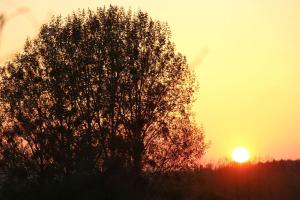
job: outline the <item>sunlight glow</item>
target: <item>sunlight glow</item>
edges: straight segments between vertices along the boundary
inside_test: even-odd
[[[239,147],[235,149],[234,150],[232,153],[232,159],[236,162],[240,163],[244,163],[248,161],[250,156],[249,152],[248,151],[248,150],[243,147]]]

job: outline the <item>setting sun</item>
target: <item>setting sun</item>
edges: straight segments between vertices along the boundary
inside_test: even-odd
[[[249,159],[250,155],[248,151],[248,150],[243,147],[238,147],[237,149],[236,147],[232,153],[232,158],[235,162],[242,163],[247,162]]]

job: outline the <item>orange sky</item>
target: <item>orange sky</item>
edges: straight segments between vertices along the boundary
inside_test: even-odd
[[[15,16],[9,20],[3,30],[0,45],[0,56],[2,60],[22,46],[27,35],[33,37],[37,32],[41,23],[46,22],[52,14],[60,14],[65,15],[78,8],[93,8],[107,4],[121,5],[126,8],[141,9],[148,12],[153,18],[168,22],[171,28],[174,41],[179,51],[187,56],[189,62],[196,71],[200,86],[198,100],[195,104],[194,110],[197,123],[202,124],[206,132],[207,140],[211,140],[211,145],[205,157],[207,161],[228,157],[232,149],[237,146],[246,146],[250,151],[252,156],[261,158],[290,159],[300,158],[300,54],[300,0],[195,0],[175,1],[167,0],[163,1],[135,0],[120,1],[80,0],[54,0],[50,1],[36,0],[0,0],[0,11],[12,16],[19,8],[26,7],[22,15]]]

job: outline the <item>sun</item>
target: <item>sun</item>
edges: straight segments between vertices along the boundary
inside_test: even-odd
[[[232,153],[231,155],[233,160],[238,163],[244,163],[248,161],[250,156],[249,151],[243,147],[237,147],[239,148],[235,148]]]

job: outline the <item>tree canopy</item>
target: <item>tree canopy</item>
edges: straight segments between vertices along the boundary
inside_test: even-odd
[[[79,11],[65,18],[55,17],[47,24],[43,25],[38,36],[32,40],[27,40],[23,51],[1,69],[0,92],[2,127],[1,125],[0,149],[2,165],[13,174],[27,177],[34,175],[42,179],[49,177],[82,173],[103,172],[120,169],[128,169],[138,172],[145,170],[167,170],[196,167],[205,147],[203,131],[194,124],[190,111],[196,84],[194,76],[188,65],[185,57],[176,51],[175,46],[170,40],[171,34],[167,24],[152,19],[144,12],[133,13],[112,5],[109,8],[99,8],[95,11]]]

